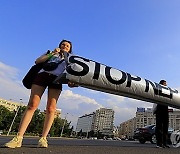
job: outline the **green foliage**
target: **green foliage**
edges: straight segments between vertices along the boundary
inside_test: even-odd
[[[34,114],[30,123],[26,131],[26,135],[40,135],[42,132],[45,116],[45,114],[38,109],[37,109]],[[70,136],[72,132],[73,128],[72,126],[70,129],[70,124],[71,122],[66,121],[68,120],[63,119],[56,117],[58,118],[55,118],[50,131],[50,136],[60,136],[63,125],[64,125],[63,136]],[[6,108],[4,106],[0,106],[0,130],[3,130],[3,132],[8,132],[9,129],[14,117],[16,113],[16,111],[10,111]],[[20,107],[18,111],[18,113],[16,117],[11,130],[11,134],[14,134],[18,132],[19,125],[22,117],[26,109],[26,107]],[[65,120],[65,124],[64,122]]]
[[[39,109],[37,109],[34,113],[33,117],[27,129],[26,133],[28,133],[41,134],[42,133],[43,125],[45,117],[44,113],[42,111],[41,113]]]
[[[10,127],[11,122],[9,121],[13,121],[10,119],[13,119],[14,114],[7,109],[3,106],[0,105],[0,130],[6,131],[5,130]]]
[[[68,136],[69,137],[71,135],[70,122],[68,124],[68,121],[64,119],[58,118],[59,117],[55,118],[52,126],[50,132],[50,136],[59,136],[60,137],[63,126],[64,124],[63,136]]]
[[[13,126],[11,130],[13,132],[17,132],[18,130],[21,119],[26,108],[25,105],[24,107],[20,107],[18,111],[17,115],[13,124]],[[9,122],[11,123],[16,113],[16,111],[13,111],[13,116],[11,120]],[[9,130],[9,127],[8,128]]]

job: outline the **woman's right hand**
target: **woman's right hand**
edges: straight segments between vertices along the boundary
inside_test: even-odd
[[[59,53],[60,52],[60,48],[55,48],[53,52],[51,53],[54,55]]]

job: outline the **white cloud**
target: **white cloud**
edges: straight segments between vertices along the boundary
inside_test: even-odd
[[[15,79],[17,75],[18,71],[16,68],[9,66],[1,62],[0,63],[0,75],[2,78],[6,78],[7,77],[13,79]]]
[[[69,114],[73,116],[68,116],[74,125],[76,125],[76,123],[79,116],[83,116],[82,115],[91,113],[100,108],[103,107],[102,105],[97,102],[95,102],[97,101],[86,96],[84,96],[77,94],[74,93],[70,90],[64,90],[61,95],[58,102],[57,107],[62,109],[63,114],[69,113]],[[72,121],[75,119],[76,121]]]
[[[29,91],[24,88],[21,83],[21,81],[18,81],[17,77],[18,73],[18,70],[15,68],[7,65],[1,62],[0,63],[0,93],[1,91],[0,97],[1,97],[8,100],[11,99],[16,101],[20,101],[18,100],[22,99],[26,102],[27,102],[29,95]]]
[[[178,91],[179,93],[180,91],[180,87],[176,88]]]
[[[125,99],[125,97],[121,96],[114,95],[110,94],[104,94],[105,98],[104,96],[103,101],[107,103],[108,105],[113,106],[113,105],[122,103]]]
[[[98,94],[102,92],[90,89],[85,89],[82,91],[85,91],[89,93],[96,94]]]
[[[95,100],[88,97],[73,93],[71,90],[64,90],[61,95],[59,100],[62,104],[64,106],[70,109],[75,110],[79,109],[80,107],[80,103],[81,105],[83,104],[89,106],[89,107],[94,106],[100,108],[98,107],[102,107],[102,105],[98,104]],[[87,112],[90,109],[86,109]]]

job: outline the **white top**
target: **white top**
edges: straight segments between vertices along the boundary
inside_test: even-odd
[[[44,72],[45,72],[58,76],[62,73],[63,73],[66,67],[66,62],[64,61],[61,63],[60,63],[56,69],[51,71],[46,71],[43,69],[40,70],[39,73]],[[47,61],[50,62],[54,62],[58,63],[59,62],[63,59],[65,58],[60,58],[62,57],[58,54],[59,55],[55,54],[57,55],[53,55],[53,57],[49,58],[51,59]],[[47,53],[43,54],[44,55]]]

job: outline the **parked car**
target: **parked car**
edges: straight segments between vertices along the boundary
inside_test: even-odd
[[[118,137],[114,137],[113,140],[122,140]]]
[[[134,135],[133,138],[139,140],[140,143],[143,144],[147,141],[149,141],[153,144],[157,143],[156,142],[156,137],[155,132],[156,126],[154,125],[149,125],[147,126],[142,128],[138,128],[134,131]],[[168,130],[168,144],[171,144],[171,140],[170,139],[171,134],[173,131],[172,127],[171,129],[170,127]]]

